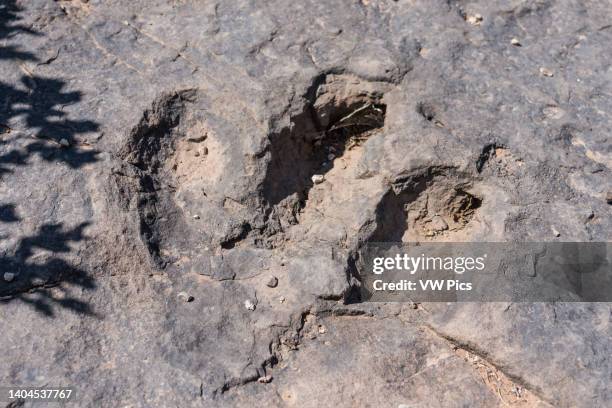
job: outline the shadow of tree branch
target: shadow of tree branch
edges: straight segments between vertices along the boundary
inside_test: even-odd
[[[77,104],[83,100],[83,94],[78,91],[66,91],[67,82],[59,78],[49,78],[29,73],[21,76],[19,83],[0,82],[0,183],[3,175],[14,172],[16,168],[29,165],[33,155],[47,162],[62,162],[73,168],[79,168],[85,164],[97,161],[98,151],[82,147],[74,136],[99,130],[99,124],[93,121],[70,118],[64,110],[66,106]],[[48,223],[40,226],[35,234],[19,238],[10,244],[10,248],[0,248],[0,301],[5,302],[20,301],[31,305],[39,312],[47,316],[53,316],[57,306],[84,314],[96,316],[89,305],[73,296],[74,290],[94,290],[96,286],[93,277],[67,260],[74,244],[86,239],[84,232],[89,223],[84,222],[72,228],[67,228],[61,223]],[[27,12],[14,0],[0,0],[0,61],[13,60],[22,65],[24,61],[39,61],[36,56],[22,49],[15,41],[23,34],[30,36],[43,35],[22,23],[21,14]],[[22,221],[17,213],[15,205],[1,203],[0,208],[0,225]],[[15,133],[11,127],[16,120],[28,130]],[[0,233],[0,242],[10,237]]]
[[[96,288],[95,280],[85,271],[72,265],[56,255],[69,253],[71,249],[69,244],[85,240],[84,230],[89,223],[82,223],[73,228],[67,230],[60,224],[44,224],[36,234],[21,238],[12,254],[0,254],[0,273],[4,278],[0,284],[0,297],[5,303],[18,300],[31,305],[46,316],[54,316],[53,306],[56,305],[89,315],[96,315],[87,303],[68,295],[71,289],[79,289],[92,290]],[[48,289],[55,286],[60,296],[56,296],[53,291]],[[10,278],[6,280],[8,273]]]
[[[16,222],[20,220],[16,213],[16,206],[13,204],[1,204],[0,207],[0,222],[4,222],[7,223],[12,222]]]
[[[21,24],[15,24],[15,22],[21,20],[18,13],[23,10],[16,3],[14,0],[3,0],[0,4],[0,41],[11,37],[18,33],[23,33],[37,36],[41,34]],[[28,52],[20,51],[18,47],[11,45],[8,46],[0,47],[0,60],[5,59],[16,59],[34,61],[38,60],[34,55]]]
[[[22,166],[27,165],[30,156],[36,154],[46,161],[60,161],[74,168],[79,168],[85,164],[97,161],[98,150],[84,149],[76,146],[75,135],[97,131],[99,127],[98,123],[88,120],[74,120],[66,118],[66,113],[61,110],[62,107],[80,102],[83,95],[79,92],[63,92],[66,83],[59,79],[23,76],[21,81],[25,88],[19,89],[0,81],[0,103],[4,108],[0,112],[0,124],[10,129],[6,123],[17,117],[23,117],[28,128],[33,130],[33,140],[24,148],[14,148],[4,152],[0,152],[0,175],[11,172],[11,166]]]

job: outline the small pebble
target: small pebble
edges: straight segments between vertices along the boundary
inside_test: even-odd
[[[259,383],[270,383],[272,381],[273,377],[271,375],[267,375],[267,376],[260,377],[258,380]]]
[[[281,303],[284,303],[286,300],[287,299],[283,296],[282,295],[279,299],[280,304]]]
[[[177,295],[178,299],[185,302],[190,302],[194,300],[194,297],[190,295],[185,292],[179,292]]]
[[[271,288],[275,288],[278,284],[278,278],[274,276],[272,276],[266,284],[267,286]]]
[[[333,161],[335,159],[335,155],[330,153],[327,157],[329,161]]]
[[[199,151],[195,151],[194,155],[195,157],[199,157],[200,156],[200,152]]]
[[[607,204],[611,204],[612,206],[612,191],[608,191],[606,195],[606,200]]]
[[[4,273],[3,277],[5,281],[10,282],[14,280],[15,274],[10,272],[5,272],[7,273]]]
[[[552,77],[554,75],[552,71],[550,69],[543,67],[542,66],[539,70],[541,74],[542,75],[548,77]]]
[[[248,299],[244,301],[244,306],[247,310],[252,311],[253,311],[256,309],[256,305],[250,300]]]
[[[551,228],[552,232],[555,237],[559,237],[561,234],[554,226],[552,227]]]
[[[313,175],[311,179],[314,184],[318,184],[322,183],[325,179],[323,175]]]
[[[483,20],[483,16],[481,14],[477,13],[476,14],[468,16],[467,16],[466,20],[469,24],[474,25],[480,25]]]
[[[515,394],[518,398],[521,398],[522,396],[522,388],[518,386],[516,386],[514,390]]]
[[[325,326],[321,325],[319,325],[318,330],[319,334],[324,334],[326,333],[326,329]]]
[[[197,215],[193,215],[193,218],[196,219],[200,219],[200,216],[196,214]]]
[[[511,44],[518,47],[521,47],[522,45],[518,39],[516,38],[512,38],[511,40]]]
[[[205,147],[201,150],[203,150],[203,155],[208,155],[208,151],[209,152],[207,147]]]
[[[63,147],[69,147],[70,145],[70,144],[67,139],[63,138],[59,141],[59,144]]]

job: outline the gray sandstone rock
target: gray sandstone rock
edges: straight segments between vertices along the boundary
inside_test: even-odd
[[[371,304],[354,297],[359,278],[354,257],[364,243],[379,241],[553,241],[556,229],[562,241],[611,241],[612,234],[610,134],[612,130],[611,9],[606,1],[470,1],[458,0],[226,1],[118,0],[100,1],[4,0],[0,6],[0,267],[0,285],[0,386],[75,385],[79,407],[255,406],[327,406],[496,407],[512,402],[526,406],[587,407],[612,405],[610,307],[608,303],[499,304]],[[278,290],[266,287],[269,275],[280,278]],[[435,234],[429,233],[432,216],[437,220]]]

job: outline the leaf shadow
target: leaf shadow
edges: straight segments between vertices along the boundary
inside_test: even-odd
[[[71,295],[74,290],[81,290],[90,291],[96,289],[96,284],[92,276],[83,269],[76,267],[60,256],[71,252],[71,244],[85,240],[84,230],[89,224],[85,222],[71,228],[66,228],[61,224],[43,224],[35,234],[21,238],[11,253],[0,253],[0,275],[4,278],[0,282],[0,299],[4,302],[20,301],[31,305],[39,312],[49,317],[55,316],[54,307],[58,306],[91,316],[97,316],[89,304]],[[0,208],[9,207],[3,204]]]

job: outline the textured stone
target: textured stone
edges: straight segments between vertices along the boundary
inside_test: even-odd
[[[177,295],[178,299],[179,299],[184,302],[190,302],[194,300],[194,297],[190,295],[185,292],[179,292]]]
[[[606,2],[516,1],[237,1],[226,2],[151,0],[71,1],[9,0],[0,7],[0,274],[15,273],[13,281],[0,281],[1,384],[23,386],[76,384],[80,407],[223,406],[283,405],[308,406],[505,406],[498,391],[487,386],[474,359],[530,394],[534,406],[585,407],[610,405],[610,304],[409,304],[373,305],[350,298],[358,276],[353,268],[354,255],[367,241],[550,241],[553,225],[566,241],[612,241],[610,132],[612,83],[609,71],[612,11]],[[438,214],[449,228],[429,235],[427,222]],[[280,288],[269,290],[266,276],[280,277]],[[176,297],[180,290],[194,297],[188,304]],[[315,174],[326,181],[312,187]]]
[[[278,284],[278,278],[272,275],[266,284],[266,285],[271,288],[275,288]]]

